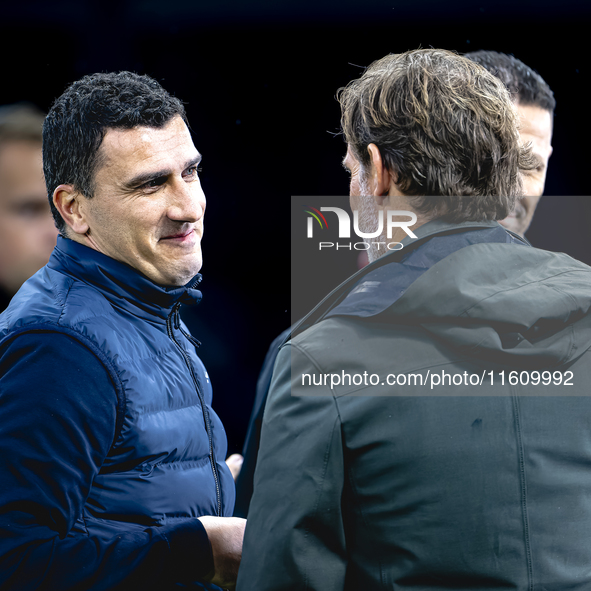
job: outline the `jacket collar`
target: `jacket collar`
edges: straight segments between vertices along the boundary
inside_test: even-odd
[[[472,229],[495,228],[500,226],[499,222],[490,220],[476,222],[474,221],[469,221],[458,223],[450,223],[441,218],[437,218],[424,224],[414,231],[415,235],[417,236],[417,240],[411,238],[407,236],[401,241],[408,253],[408,247],[415,248],[426,240],[434,236],[450,233],[460,232]],[[519,241],[531,246],[529,242],[523,237],[516,234],[508,229],[504,228],[504,230]],[[375,263],[390,256],[390,253],[379,259]],[[400,251],[393,251],[393,254]]]
[[[167,287],[156,284],[141,273],[130,266],[74,241],[58,236],[57,244],[49,260],[48,267],[88,284],[99,291],[115,306],[126,310],[134,315],[150,320],[157,318],[165,320],[176,305],[181,303],[191,305],[198,303],[203,295],[195,288],[201,282],[201,275],[197,274],[183,287]]]
[[[490,221],[451,223],[439,218],[428,222],[413,231],[417,238],[406,237],[401,241],[404,247],[400,250],[390,252],[382,256],[357,272],[342,283],[329,294],[307,315],[293,326],[291,332],[287,337],[284,342],[321,320],[340,302],[359,281],[364,276],[385,265],[398,262],[412,251],[434,237],[480,229],[493,228],[501,228],[500,224],[496,221]],[[519,241],[529,245],[527,240],[505,229],[505,231]]]
[[[459,232],[430,235],[428,240],[415,248],[409,248],[401,260],[392,261],[376,268],[361,277],[358,281],[339,303],[328,312],[325,318],[337,315],[365,317],[375,316],[384,312],[392,307],[420,277],[429,271],[433,266],[454,253],[469,246],[483,243],[526,244],[512,237],[501,225],[494,227],[472,228]]]

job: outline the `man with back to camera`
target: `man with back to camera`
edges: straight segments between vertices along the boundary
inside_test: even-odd
[[[227,444],[222,424],[211,407],[211,384],[177,312],[181,303],[198,303],[205,199],[197,172],[201,156],[193,144],[182,103],[149,77],[125,72],[87,76],[71,85],[54,104],[45,121],[43,135],[44,172],[53,215],[61,235],[48,264],[26,283],[0,317],[0,530],[0,581],[3,589],[65,589],[200,588],[234,587],[240,557],[244,520],[231,518],[235,485],[224,460]]]
[[[521,171],[533,170],[537,162],[519,140],[516,112],[505,86],[482,67],[449,51],[430,49],[385,56],[339,93],[352,209],[359,211],[361,231],[371,233],[370,264],[343,283],[300,323],[278,354],[265,415],[237,591],[371,589],[589,589],[588,548],[591,542],[591,510],[587,501],[591,483],[591,401],[588,396],[591,335],[591,268],[565,255],[538,250],[510,234],[494,220],[505,219],[522,189]],[[388,236],[378,219],[393,211],[415,214],[414,240],[398,227]],[[401,251],[387,249],[389,243],[405,243]]]
[[[514,209],[506,219],[500,220],[501,224],[520,235],[524,236],[532,221],[535,210],[543,193],[548,162],[552,149],[551,143],[555,100],[550,87],[536,72],[514,57],[494,51],[480,50],[464,56],[481,65],[502,81],[509,90],[520,119],[520,136],[523,142],[532,142],[532,150],[538,164],[534,170],[523,171],[524,195],[517,200]],[[257,381],[256,394],[243,451],[244,461],[237,478],[235,515],[242,517],[247,515],[253,488],[253,479],[259,445],[261,424],[273,368],[279,348],[291,331],[291,327],[280,334],[271,344],[267,353]],[[366,255],[363,250],[359,256]]]
[[[32,105],[25,103],[0,106],[0,311],[4,310],[22,283],[46,263],[56,242],[57,233],[50,211],[43,179],[42,158],[42,127],[45,115]]]
[[[493,51],[481,50],[464,54],[467,58],[481,65],[501,80],[508,89],[516,106],[519,117],[519,129],[521,140],[527,143],[531,142],[532,152],[536,160],[536,168],[525,172],[523,178],[523,196],[516,202],[516,206],[509,216],[500,222],[507,228],[524,236],[532,221],[535,210],[543,193],[549,159],[552,153],[553,116],[556,102],[549,86],[538,73],[513,56]]]

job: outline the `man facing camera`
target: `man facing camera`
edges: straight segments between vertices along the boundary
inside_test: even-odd
[[[591,482],[591,404],[587,385],[591,377],[591,268],[566,256],[535,249],[500,226],[522,191],[522,174],[537,167],[535,160],[519,139],[515,109],[504,85],[481,66],[445,50],[428,49],[387,56],[377,61],[340,93],[352,209],[358,211],[359,229],[370,243],[370,264],[348,279],[303,319],[279,352],[263,420],[262,435],[237,590],[473,589],[588,589],[591,585],[587,549],[591,543],[591,510],[587,501]],[[397,226],[387,232],[385,219],[415,220],[411,235]]]
[[[125,72],[87,76],[71,85],[52,107],[43,126],[43,152],[45,179],[54,219],[61,235],[48,264],[24,284],[0,318],[0,458],[0,581],[3,589],[64,589],[201,588],[234,587],[240,556],[244,520],[231,518],[235,485],[224,460],[227,444],[224,429],[211,407],[212,394],[208,376],[194,349],[194,341],[179,319],[179,306],[198,303],[205,199],[197,172],[201,156],[193,144],[182,103],[149,77]]]
[[[517,201],[514,209],[508,217],[500,222],[507,228],[523,236],[531,224],[535,210],[543,193],[549,159],[552,153],[553,116],[556,102],[550,88],[540,75],[513,56],[493,51],[481,50],[465,54],[467,58],[481,65],[501,80],[508,89],[516,106],[519,117],[519,129],[522,142],[531,143],[532,152],[536,161],[536,168],[524,173],[523,184],[523,196]]]

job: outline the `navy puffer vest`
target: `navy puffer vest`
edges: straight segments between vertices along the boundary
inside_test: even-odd
[[[157,285],[130,267],[75,242],[60,237],[49,263],[21,289],[0,331],[0,343],[20,333],[39,330],[65,333],[74,337],[94,352],[108,370],[117,392],[118,413],[114,442],[92,487],[76,529],[97,535],[117,533],[123,520],[127,531],[136,524],[138,529],[204,515],[232,516],[235,492],[232,476],[224,461],[227,449],[226,435],[221,422],[211,407],[212,392],[208,376],[178,315],[180,303],[196,303],[202,295],[195,287],[200,276],[183,288],[165,288]]]

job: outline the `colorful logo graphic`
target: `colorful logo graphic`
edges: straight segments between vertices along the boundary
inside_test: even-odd
[[[328,228],[328,225],[324,216],[319,210],[313,207],[309,206],[304,206],[309,208],[304,210],[304,211],[312,216],[319,224],[322,230],[324,227]],[[312,237],[312,226],[313,222],[312,218],[308,218],[308,237]],[[324,221],[324,226],[322,225]]]

